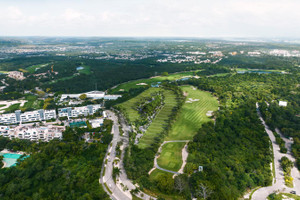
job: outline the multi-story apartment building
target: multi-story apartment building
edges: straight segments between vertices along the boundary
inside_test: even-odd
[[[58,117],[73,117],[86,116],[94,114],[95,112],[101,108],[101,106],[100,104],[96,104],[94,105],[90,105],[79,107],[70,107],[58,109]]]
[[[56,111],[54,110],[47,110],[39,109],[41,110],[32,111],[21,113],[21,111],[19,110],[15,111],[15,113],[5,114],[0,115],[0,123],[3,124],[14,124],[22,122],[27,122],[40,121],[47,120],[51,119],[56,118]]]
[[[0,126],[0,135],[7,137],[11,139],[16,138],[23,139],[27,139],[33,141],[39,141],[39,140],[47,142],[53,139],[62,139],[62,133],[65,129],[65,127],[63,126],[57,126],[51,125],[45,126],[41,126],[23,125],[18,125],[20,126],[12,127],[4,126]]]

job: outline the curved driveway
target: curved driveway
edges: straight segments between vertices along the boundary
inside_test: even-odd
[[[113,127],[112,129],[113,139],[108,149],[107,154],[104,160],[108,159],[109,160],[106,165],[104,163],[101,172],[100,178],[100,182],[103,186],[104,190],[108,193],[113,200],[128,200],[132,199],[132,195],[131,195],[130,191],[138,188],[132,183],[130,179],[128,179],[123,165],[124,149],[122,152],[120,160],[118,166],[120,169],[120,174],[118,178],[117,185],[114,181],[112,177],[113,162],[116,156],[115,148],[116,148],[118,142],[121,141],[123,142],[123,149],[127,147],[129,143],[129,135],[130,127],[126,125],[123,118],[120,119],[121,126],[124,132],[124,136],[120,136],[119,129],[118,118],[112,111],[107,111],[108,117],[110,119],[113,121]],[[144,200],[157,199],[154,197],[152,197],[142,192],[135,195]],[[104,183],[108,186],[112,193],[106,190]],[[121,184],[128,189],[124,190],[123,191]],[[102,174],[105,167],[105,174],[103,177]]]
[[[262,117],[261,113],[260,113],[258,104],[256,104],[257,110],[257,112],[262,123],[265,127],[265,129],[271,141],[273,148],[274,157],[275,169],[275,182],[272,186],[264,187],[263,187],[259,189],[253,193],[252,198],[254,200],[266,200],[269,195],[277,191],[281,191],[287,193],[288,193],[295,190],[298,195],[300,194],[299,180],[300,180],[299,172],[294,166],[292,170],[292,175],[295,180],[294,181],[294,188],[288,188],[285,184],[283,171],[280,166],[280,160],[282,156],[286,156],[290,159],[292,160],[290,155],[280,153],[280,149],[278,144],[276,144],[276,140],[274,135],[273,134],[273,133],[266,124]],[[297,172],[294,171],[296,170]]]

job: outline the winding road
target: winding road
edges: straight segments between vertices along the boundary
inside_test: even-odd
[[[294,188],[289,188],[285,185],[283,169],[282,171],[280,164],[280,159],[284,156],[288,157],[288,158],[294,162],[295,162],[295,159],[289,154],[284,154],[280,152],[280,148],[276,141],[275,137],[270,129],[266,124],[262,117],[261,113],[259,109],[258,103],[256,103],[257,111],[259,117],[261,121],[264,126],[267,133],[271,141],[273,147],[275,170],[275,175],[274,179],[275,179],[273,186],[263,187],[259,189],[253,193],[252,198],[254,200],[266,200],[269,195],[273,193],[278,191],[288,193],[295,190],[298,195],[300,194],[300,175],[298,170],[294,167],[292,168],[292,172],[291,174],[294,179]],[[286,144],[290,145],[290,142],[286,141],[289,142]],[[288,146],[289,148],[292,146]]]
[[[112,129],[113,139],[109,147],[103,163],[99,181],[102,185],[104,189],[110,197],[114,200],[128,200],[132,199],[132,195],[131,195],[130,191],[135,189],[138,187],[132,183],[130,179],[128,179],[123,165],[124,154],[124,150],[129,144],[129,133],[131,130],[129,126],[127,126],[123,118],[121,116],[120,120],[121,126],[124,132],[123,136],[120,136],[118,118],[112,111],[106,111],[109,119],[113,120],[113,127]],[[116,157],[116,151],[115,151],[117,144],[120,140],[123,143],[122,148],[122,152],[120,160],[116,166],[120,169],[120,173],[115,184],[112,175],[113,166],[114,166],[113,162]],[[145,200],[151,200],[149,199],[155,200],[156,198],[148,195],[142,192],[138,192],[140,193],[134,194],[138,197]],[[107,190],[105,184],[107,185],[112,193]],[[107,164],[104,163],[107,158],[108,160]],[[105,171],[104,177],[103,175],[102,177],[104,169]]]

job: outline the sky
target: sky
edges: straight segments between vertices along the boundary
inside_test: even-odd
[[[283,37],[300,38],[300,0],[294,0],[65,0],[0,0],[0,36],[103,36],[116,37],[120,36],[133,37],[204,37],[208,38],[219,37],[265,37],[270,38]]]

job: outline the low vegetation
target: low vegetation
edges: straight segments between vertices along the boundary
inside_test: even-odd
[[[291,176],[291,169],[292,169],[294,165],[292,161],[291,161],[285,156],[283,156],[280,161],[281,167],[283,169],[284,173],[284,177],[285,183],[287,186],[292,188],[293,186],[293,178]]]

